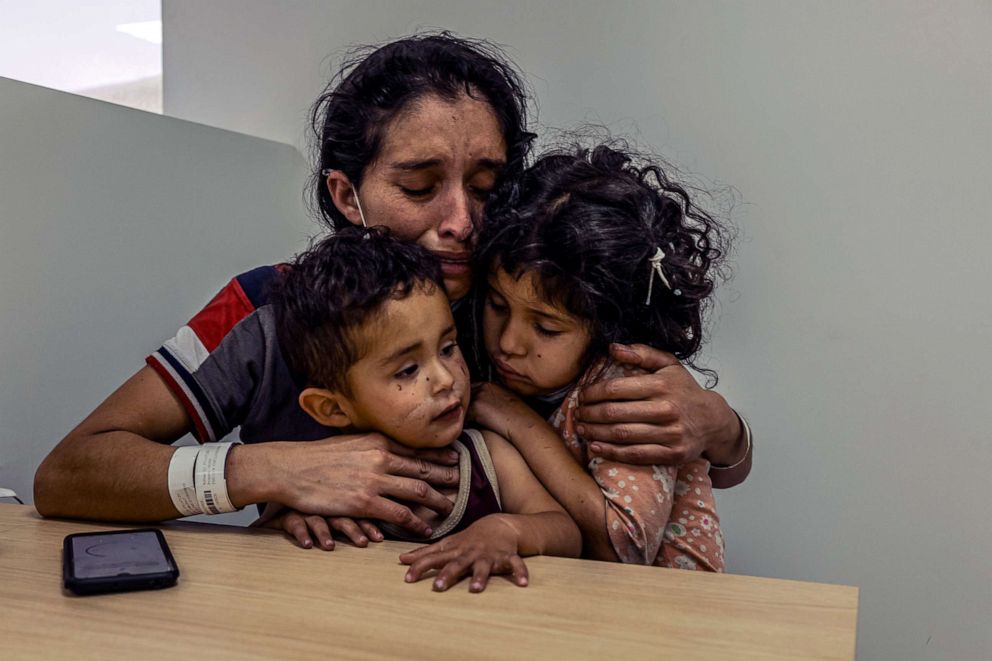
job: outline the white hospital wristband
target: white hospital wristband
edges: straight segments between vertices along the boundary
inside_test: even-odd
[[[178,447],[171,457],[168,476],[168,485],[171,498],[176,509],[184,516],[189,516],[203,513],[196,496],[194,476],[194,469],[200,446]]]
[[[213,514],[238,511],[231,502],[228,493],[225,476],[227,454],[235,443],[210,443],[200,447],[194,470],[195,495],[201,509],[204,513]]]

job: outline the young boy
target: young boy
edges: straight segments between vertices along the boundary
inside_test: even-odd
[[[431,541],[445,536],[444,540],[399,556],[410,567],[405,579],[412,583],[431,570],[438,570],[433,589],[445,590],[466,574],[471,574],[470,591],[483,591],[490,574],[511,574],[517,585],[527,585],[527,573],[521,556],[544,554],[578,557],[582,539],[575,524],[536,479],[514,447],[496,433],[462,429],[471,396],[468,370],[456,341],[456,330],[437,260],[424,248],[397,240],[381,229],[342,229],[297,258],[284,273],[273,295],[280,347],[301,389],[299,404],[317,423],[346,432],[377,431],[410,448],[451,447],[459,453],[460,486],[448,496],[454,501],[452,513],[443,519],[425,508],[414,512],[427,519],[432,529]],[[390,536],[408,539],[400,528],[381,526]]]

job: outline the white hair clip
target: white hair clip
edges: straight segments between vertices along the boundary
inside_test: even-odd
[[[677,296],[681,294],[681,290],[673,290],[673,289],[664,272],[662,266],[662,262],[666,255],[660,247],[657,247],[655,254],[649,258],[651,269],[649,273],[649,285],[645,306],[651,303],[655,273],[659,277],[665,286]]]

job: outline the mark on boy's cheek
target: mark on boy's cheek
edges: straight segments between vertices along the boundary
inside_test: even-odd
[[[403,389],[402,384],[397,384],[397,389],[398,391],[402,391]]]
[[[538,359],[541,359],[542,358],[542,354],[538,353],[537,356]]]

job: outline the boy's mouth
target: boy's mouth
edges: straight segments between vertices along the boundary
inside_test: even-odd
[[[438,415],[434,419],[435,422],[453,422],[460,417],[462,410],[462,406],[460,402],[456,402],[445,409]]]

